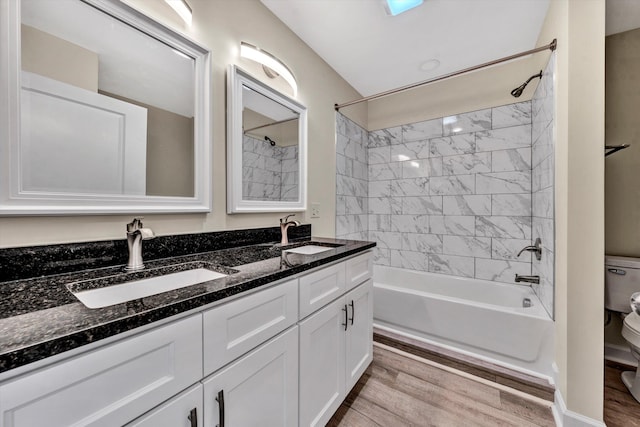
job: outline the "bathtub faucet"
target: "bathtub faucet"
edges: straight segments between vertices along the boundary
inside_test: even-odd
[[[516,274],[515,277],[515,283],[522,282],[534,284],[539,284],[540,282],[540,277],[536,275],[534,276],[520,275]]]

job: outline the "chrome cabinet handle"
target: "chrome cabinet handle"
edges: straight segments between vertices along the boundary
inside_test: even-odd
[[[350,321],[351,325],[355,324],[354,323],[355,313],[354,301],[352,299],[350,304],[349,304],[351,307],[352,313]]]
[[[215,399],[219,406],[219,423],[216,427],[224,427],[225,423],[225,414],[224,395],[224,391],[220,390],[217,395]]]
[[[344,323],[341,324],[344,326],[344,330],[347,331],[348,325],[348,318],[347,307],[346,303],[342,309],[342,312],[343,310],[345,315],[344,320],[345,318]]]
[[[192,408],[189,415],[187,418],[190,422],[190,427],[197,427],[197,408]]]

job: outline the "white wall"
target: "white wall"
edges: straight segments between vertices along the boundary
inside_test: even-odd
[[[210,48],[212,52],[213,134],[213,211],[209,214],[189,214],[145,215],[145,224],[161,235],[273,226],[277,224],[281,213],[226,215],[225,103],[226,69],[229,64],[236,64],[282,92],[292,95],[286,83],[268,80],[258,65],[239,58],[239,45],[242,40],[266,49],[284,61],[293,71],[299,83],[298,100],[307,106],[309,111],[309,157],[308,202],[320,202],[321,218],[311,219],[300,213],[296,219],[312,224],[314,235],[333,236],[335,228],[335,115],[333,104],[341,99],[357,98],[361,96],[257,0],[227,1],[189,0],[194,16],[193,25],[189,28],[163,0],[129,0],[128,3]],[[0,218],[0,247],[9,247],[68,242],[123,238],[125,224],[131,220],[131,215],[80,216]],[[366,105],[350,108],[348,116],[366,127]]]
[[[556,163],[555,167],[556,269],[555,295],[556,307],[556,362],[558,370],[557,385],[569,411],[602,421],[603,407],[603,324],[604,190],[604,74],[605,0],[553,0],[539,42],[550,37],[558,37],[556,76]]]

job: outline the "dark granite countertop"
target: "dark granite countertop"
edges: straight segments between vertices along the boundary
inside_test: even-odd
[[[225,277],[125,303],[97,309],[86,308],[67,288],[66,284],[93,279],[121,281],[123,273],[122,265],[25,279],[0,282],[0,373],[173,316],[267,285],[273,282],[375,247],[373,242],[319,238],[312,238],[312,242],[343,245],[314,255],[301,255],[289,254],[284,261],[280,246],[268,243],[146,261],[146,272],[163,267],[164,273],[173,269],[178,272],[181,267],[172,267],[186,262],[206,263],[209,268],[229,275]],[[305,242],[296,242],[290,246],[299,246]]]

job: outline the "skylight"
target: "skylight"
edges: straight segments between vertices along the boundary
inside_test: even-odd
[[[387,0],[387,5],[388,11],[393,17],[401,13],[405,12],[422,4],[424,0]]]

